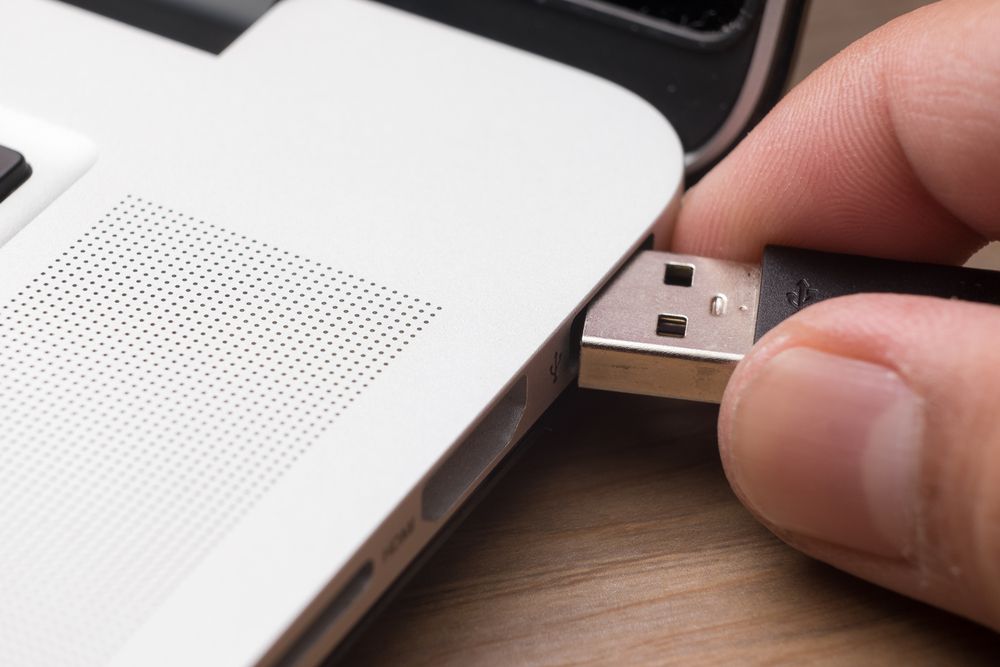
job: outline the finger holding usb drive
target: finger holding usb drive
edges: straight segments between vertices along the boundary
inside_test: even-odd
[[[736,370],[727,388],[720,419],[720,443],[729,481],[746,505],[780,536],[794,546],[874,582],[996,627],[1000,625],[1000,421],[996,418],[1000,384],[1000,307],[954,301],[885,294],[863,294],[815,304],[766,335]]]
[[[728,477],[743,502],[779,536],[807,553],[877,583],[1000,629],[1000,307],[952,300],[881,293],[823,300],[812,283],[788,287],[788,304],[798,310],[747,349],[724,391],[719,429],[720,445]],[[1000,4],[986,0],[940,3],[898,20],[844,52],[789,95],[746,141],[687,195],[672,243],[677,252],[754,262],[767,242],[883,257],[959,263],[986,240],[1000,238],[1000,126],[995,122],[1000,99]]]

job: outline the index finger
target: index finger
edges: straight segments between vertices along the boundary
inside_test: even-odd
[[[953,0],[935,4],[899,18],[846,49],[793,90],[732,153],[686,194],[671,243],[674,251],[744,260],[757,260],[764,245],[771,243],[923,261],[959,262],[1000,233],[1000,121],[1000,4],[992,0]]]

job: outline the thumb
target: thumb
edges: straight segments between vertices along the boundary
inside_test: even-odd
[[[776,534],[802,551],[871,581],[1000,629],[1000,394],[1000,308],[931,298],[880,294],[854,296],[817,303],[788,320],[762,339],[737,369],[725,393],[720,420],[720,444],[728,478],[744,503]]]

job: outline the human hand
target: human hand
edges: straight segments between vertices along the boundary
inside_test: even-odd
[[[721,455],[731,484],[746,506],[777,535],[802,551],[866,579],[1000,629],[1000,308],[924,297],[874,294],[827,300],[805,309],[766,335],[738,367],[723,398],[719,427]],[[907,14],[851,46],[791,92],[743,143],[686,195],[671,245],[678,252],[754,261],[767,243],[911,260],[957,264],[1000,232],[1000,4],[994,0],[950,0]]]

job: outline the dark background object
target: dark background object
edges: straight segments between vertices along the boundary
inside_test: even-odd
[[[22,155],[16,151],[0,145],[0,203],[4,200],[29,178],[32,172],[31,168]]]
[[[61,0],[71,4],[183,43],[217,54],[223,50],[272,6],[278,0]]]
[[[702,0],[602,0],[606,4],[625,8],[651,17],[668,21],[679,26],[699,31],[721,31],[738,19],[745,5],[758,4],[747,0],[716,0],[709,2]]]

